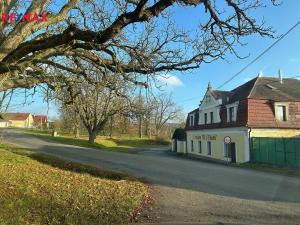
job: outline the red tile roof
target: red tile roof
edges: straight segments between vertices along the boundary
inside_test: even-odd
[[[186,130],[190,130],[211,129],[216,128],[248,126],[266,128],[300,128],[300,80],[291,78],[285,78],[281,80],[275,77],[257,77],[228,92],[224,91],[209,89],[210,93],[217,99],[223,99],[220,109],[220,116],[221,122],[210,124],[198,124],[199,118],[199,107],[189,113],[195,115],[195,122],[193,126],[190,126],[189,121],[189,117],[187,117],[186,124]],[[274,109],[274,102],[289,102],[289,121],[279,122],[276,119]],[[227,111],[225,105],[232,103],[237,101],[239,102],[237,112],[237,121],[229,123],[227,121]]]
[[[2,116],[3,119],[6,120],[20,121],[24,121],[25,120],[29,117],[30,113],[3,113]]]
[[[33,117],[33,121],[36,123],[42,123],[40,122],[44,123],[47,123],[48,121],[48,117],[45,115],[34,115]]]

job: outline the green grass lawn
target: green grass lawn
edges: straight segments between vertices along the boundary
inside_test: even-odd
[[[54,141],[61,143],[67,144],[84,147],[89,147],[108,150],[117,151],[127,152],[131,149],[136,148],[155,147],[159,147],[166,146],[170,144],[168,141],[162,141],[145,138],[140,139],[136,137],[129,137],[131,136],[123,137],[115,137],[111,138],[102,136],[98,136],[94,144],[88,142],[88,136],[82,136],[79,138],[75,138],[68,134],[58,134],[61,136],[56,137],[52,137],[49,132],[45,131],[31,130],[20,130],[23,132],[29,134],[46,139]]]
[[[147,186],[141,182],[133,178],[121,173],[109,172],[96,168],[77,163],[70,162],[7,145],[2,143],[0,147],[0,224],[6,225],[30,224],[40,225],[44,224],[59,225],[85,225],[101,224],[105,225],[114,224],[123,224],[129,222],[136,214],[142,205],[149,197],[149,191]]]
[[[275,173],[289,176],[300,177],[300,169],[298,168],[292,168],[275,166],[267,164],[254,163],[248,162],[250,163],[245,163],[237,165],[239,167],[256,170],[267,172]]]

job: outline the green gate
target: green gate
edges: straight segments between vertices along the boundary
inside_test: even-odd
[[[252,138],[252,143],[251,160],[252,162],[263,163],[282,166],[296,167],[300,167],[300,138],[277,138],[257,137]]]

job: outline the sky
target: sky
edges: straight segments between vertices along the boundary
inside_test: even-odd
[[[167,83],[166,92],[171,93],[174,100],[178,105],[182,107],[185,113],[197,108],[206,90],[208,82],[211,82],[213,88],[217,88],[232,76],[238,72],[252,60],[273,43],[275,39],[264,38],[257,36],[252,36],[245,39],[248,45],[236,48],[237,52],[242,56],[249,56],[244,59],[240,59],[232,55],[227,55],[226,60],[219,60],[209,64],[202,64],[199,69],[194,70],[188,73],[176,72],[169,73],[166,78],[162,78],[162,82]],[[257,76],[259,72],[263,72],[263,76],[278,76],[278,70],[281,69],[284,77],[286,78],[300,75],[300,25],[256,62],[234,79],[222,88],[222,90],[230,90]],[[278,36],[284,33],[288,30],[300,20],[300,0],[282,0],[282,4],[277,7],[268,7],[259,9],[251,14],[256,18],[264,18],[268,25],[274,28]],[[40,94],[28,98],[27,103],[23,104],[22,97],[17,97],[11,110],[17,112],[30,112],[34,114],[46,114],[52,119],[58,118],[58,110],[54,103],[49,104],[45,102]],[[176,7],[173,11],[179,25],[187,27],[194,23],[197,23],[197,18],[200,18],[198,9],[193,7],[185,8]],[[272,0],[264,0],[268,3]]]

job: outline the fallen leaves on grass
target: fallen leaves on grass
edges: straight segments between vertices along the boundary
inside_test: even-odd
[[[112,224],[120,224],[129,221],[144,201],[145,197],[149,195],[147,187],[142,183],[133,179],[126,179],[129,177],[116,176],[112,173],[108,173],[106,177],[104,171],[90,167],[85,167],[80,164],[66,162],[59,160],[55,163],[55,159],[40,155],[33,155],[38,161],[31,159],[30,156],[22,155],[1,149],[0,151],[0,224],[90,224],[103,224],[107,225]],[[122,178],[126,182],[119,182]]]

